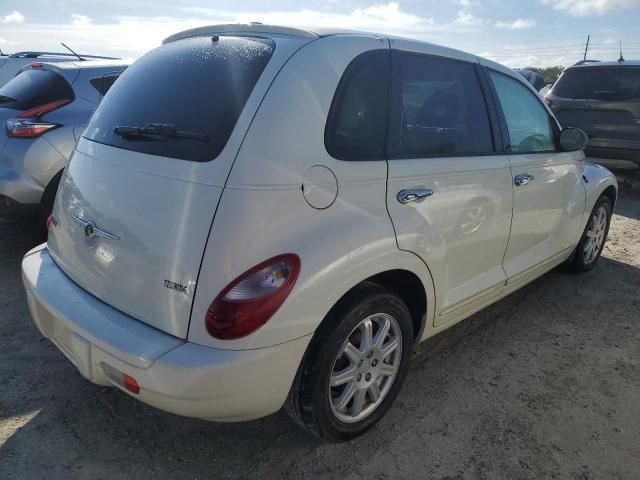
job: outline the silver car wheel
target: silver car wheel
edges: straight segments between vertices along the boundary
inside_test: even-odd
[[[584,263],[588,265],[595,261],[602,247],[605,238],[607,227],[607,220],[608,214],[607,210],[604,206],[600,206],[593,215],[590,226],[586,233],[587,239],[582,253],[583,255]]]
[[[329,385],[329,400],[332,411],[339,420],[346,423],[352,423],[360,421],[372,414],[383,401],[393,384],[400,366],[402,355],[402,337],[399,324],[393,316],[383,313],[369,315],[357,325],[348,336],[333,364]]]

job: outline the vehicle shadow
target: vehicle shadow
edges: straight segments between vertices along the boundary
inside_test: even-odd
[[[616,214],[629,218],[629,219],[640,220],[640,189],[636,188],[631,189],[627,189],[620,186],[618,198],[615,210]]]
[[[602,346],[614,346],[637,358],[640,353],[634,338],[640,338],[639,308],[640,268],[603,257],[595,270],[585,275],[571,275],[562,266],[505,299],[417,347],[405,386],[388,415],[371,432],[346,444],[324,444],[299,429],[283,412],[250,423],[222,424],[174,416],[143,405],[118,390],[95,386],[82,379],[73,367],[50,343],[42,338],[28,318],[27,309],[19,305],[2,323],[0,421],[16,426],[3,444],[0,436],[0,478],[52,478],[283,478],[323,475],[330,478],[404,476],[417,472],[424,478],[457,471],[465,477],[481,469],[488,478],[502,477],[515,459],[526,458],[528,472],[540,477],[565,472],[555,449],[577,443],[585,452],[590,443],[581,444],[572,427],[574,411],[587,402],[603,415],[612,394],[602,383],[621,376],[619,360],[603,370]],[[629,370],[637,383],[626,395],[640,395],[639,372]],[[636,423],[628,435],[638,435]],[[618,401],[635,403],[627,397]]]

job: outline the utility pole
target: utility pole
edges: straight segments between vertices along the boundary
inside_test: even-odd
[[[585,50],[583,60],[586,61],[587,57],[588,50],[590,41],[590,35],[588,35]]]

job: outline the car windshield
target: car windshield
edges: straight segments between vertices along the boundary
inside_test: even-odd
[[[566,70],[558,80],[553,89],[553,93],[560,97],[571,99],[586,99],[620,101],[640,99],[640,67],[597,67],[589,68],[581,67]]]
[[[148,154],[202,162],[214,159],[223,150],[239,116],[257,81],[269,60],[275,47],[274,41],[266,39],[217,35],[183,39],[166,44],[146,54],[125,71],[104,98],[84,133],[85,138],[111,146]]]
[[[48,70],[27,70],[20,73],[0,88],[0,107],[22,110],[26,110],[49,103],[60,100],[74,98],[73,90],[69,84],[62,76],[55,72]]]

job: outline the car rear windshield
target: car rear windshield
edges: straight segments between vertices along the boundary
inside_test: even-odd
[[[0,107],[22,110],[26,110],[59,100],[68,99],[72,100],[74,96],[73,90],[67,81],[59,74],[55,72],[47,70],[27,70],[20,73],[0,88]]]
[[[586,68],[582,67],[566,70],[553,88],[553,93],[560,97],[571,99],[587,99],[621,101],[640,99],[640,67],[602,67]]]
[[[272,40],[246,37],[207,36],[184,39],[166,44],[144,55],[121,75],[115,87],[109,90],[83,134],[87,139],[120,148],[155,155],[200,162],[212,160],[222,151],[251,92],[274,51],[275,45]]]

